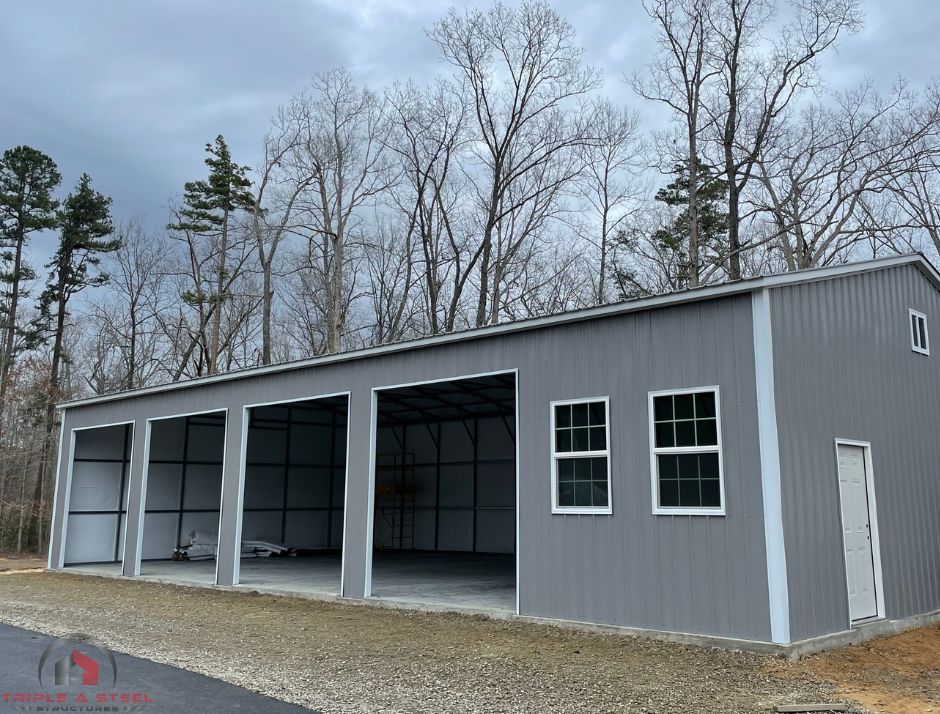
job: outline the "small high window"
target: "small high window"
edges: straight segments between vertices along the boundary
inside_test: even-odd
[[[553,480],[553,513],[611,514],[609,440],[608,428],[609,420],[609,404],[607,398],[552,402]]]
[[[926,318],[926,315],[910,308],[909,312],[911,337],[911,345],[912,351],[929,356],[929,345]]]
[[[651,459],[653,502],[653,512],[659,514],[724,514],[723,479],[721,457],[718,388],[650,393],[651,436],[652,440]]]

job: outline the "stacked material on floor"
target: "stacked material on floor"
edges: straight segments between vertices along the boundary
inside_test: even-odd
[[[192,531],[189,537],[189,544],[174,549],[173,560],[178,561],[191,561],[216,559],[218,547],[218,537],[216,533],[197,531]],[[280,556],[296,556],[296,551],[283,545],[263,541],[251,540],[243,540],[241,544],[241,558]]]

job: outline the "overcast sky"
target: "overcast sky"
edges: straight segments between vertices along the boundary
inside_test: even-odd
[[[63,195],[84,171],[92,176],[95,188],[113,197],[115,218],[142,213],[152,226],[164,223],[167,196],[180,192],[185,181],[205,177],[203,145],[223,133],[240,163],[255,165],[269,120],[277,106],[303,87],[311,74],[339,66],[349,67],[359,81],[378,89],[396,79],[428,80],[441,70],[434,47],[423,32],[454,3],[445,0],[18,0],[4,3],[0,41],[0,150],[26,143],[47,153],[57,162],[63,177]],[[831,84],[844,88],[871,76],[883,91],[901,74],[918,87],[940,72],[940,3],[935,0],[867,0],[865,30],[842,41],[838,54],[826,59],[826,75]],[[639,0],[557,0],[556,7],[576,27],[588,61],[604,69],[607,92],[616,99],[637,104],[622,81],[623,75],[642,67],[651,51],[650,25]],[[53,238],[46,237],[33,248],[42,256]]]

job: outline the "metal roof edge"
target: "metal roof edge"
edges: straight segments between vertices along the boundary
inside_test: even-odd
[[[916,264],[940,291],[940,274],[921,253],[911,253],[892,257],[744,279],[737,281],[667,293],[617,303],[438,335],[290,362],[251,368],[233,372],[63,402],[56,405],[59,410],[80,407],[249,378],[270,374],[374,357],[386,354],[425,348],[625,314],[744,293],[764,288],[819,281],[911,264]]]

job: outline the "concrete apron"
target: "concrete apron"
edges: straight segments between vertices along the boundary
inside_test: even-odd
[[[507,610],[465,607],[445,603],[433,604],[386,597],[350,598],[323,593],[247,584],[224,586],[153,576],[140,575],[133,580],[176,586],[273,595],[346,604],[429,612],[443,612],[488,617],[494,619],[518,621],[601,634],[646,638],[661,641],[778,656],[795,660],[820,652],[827,651],[940,623],[940,610],[896,620],[882,619],[859,624],[848,630],[824,635],[787,644],[780,644],[726,637],[665,631],[520,615]],[[46,567],[45,572],[63,573],[85,577],[124,579],[122,574],[102,572],[94,573],[77,571],[72,568],[50,569]]]

